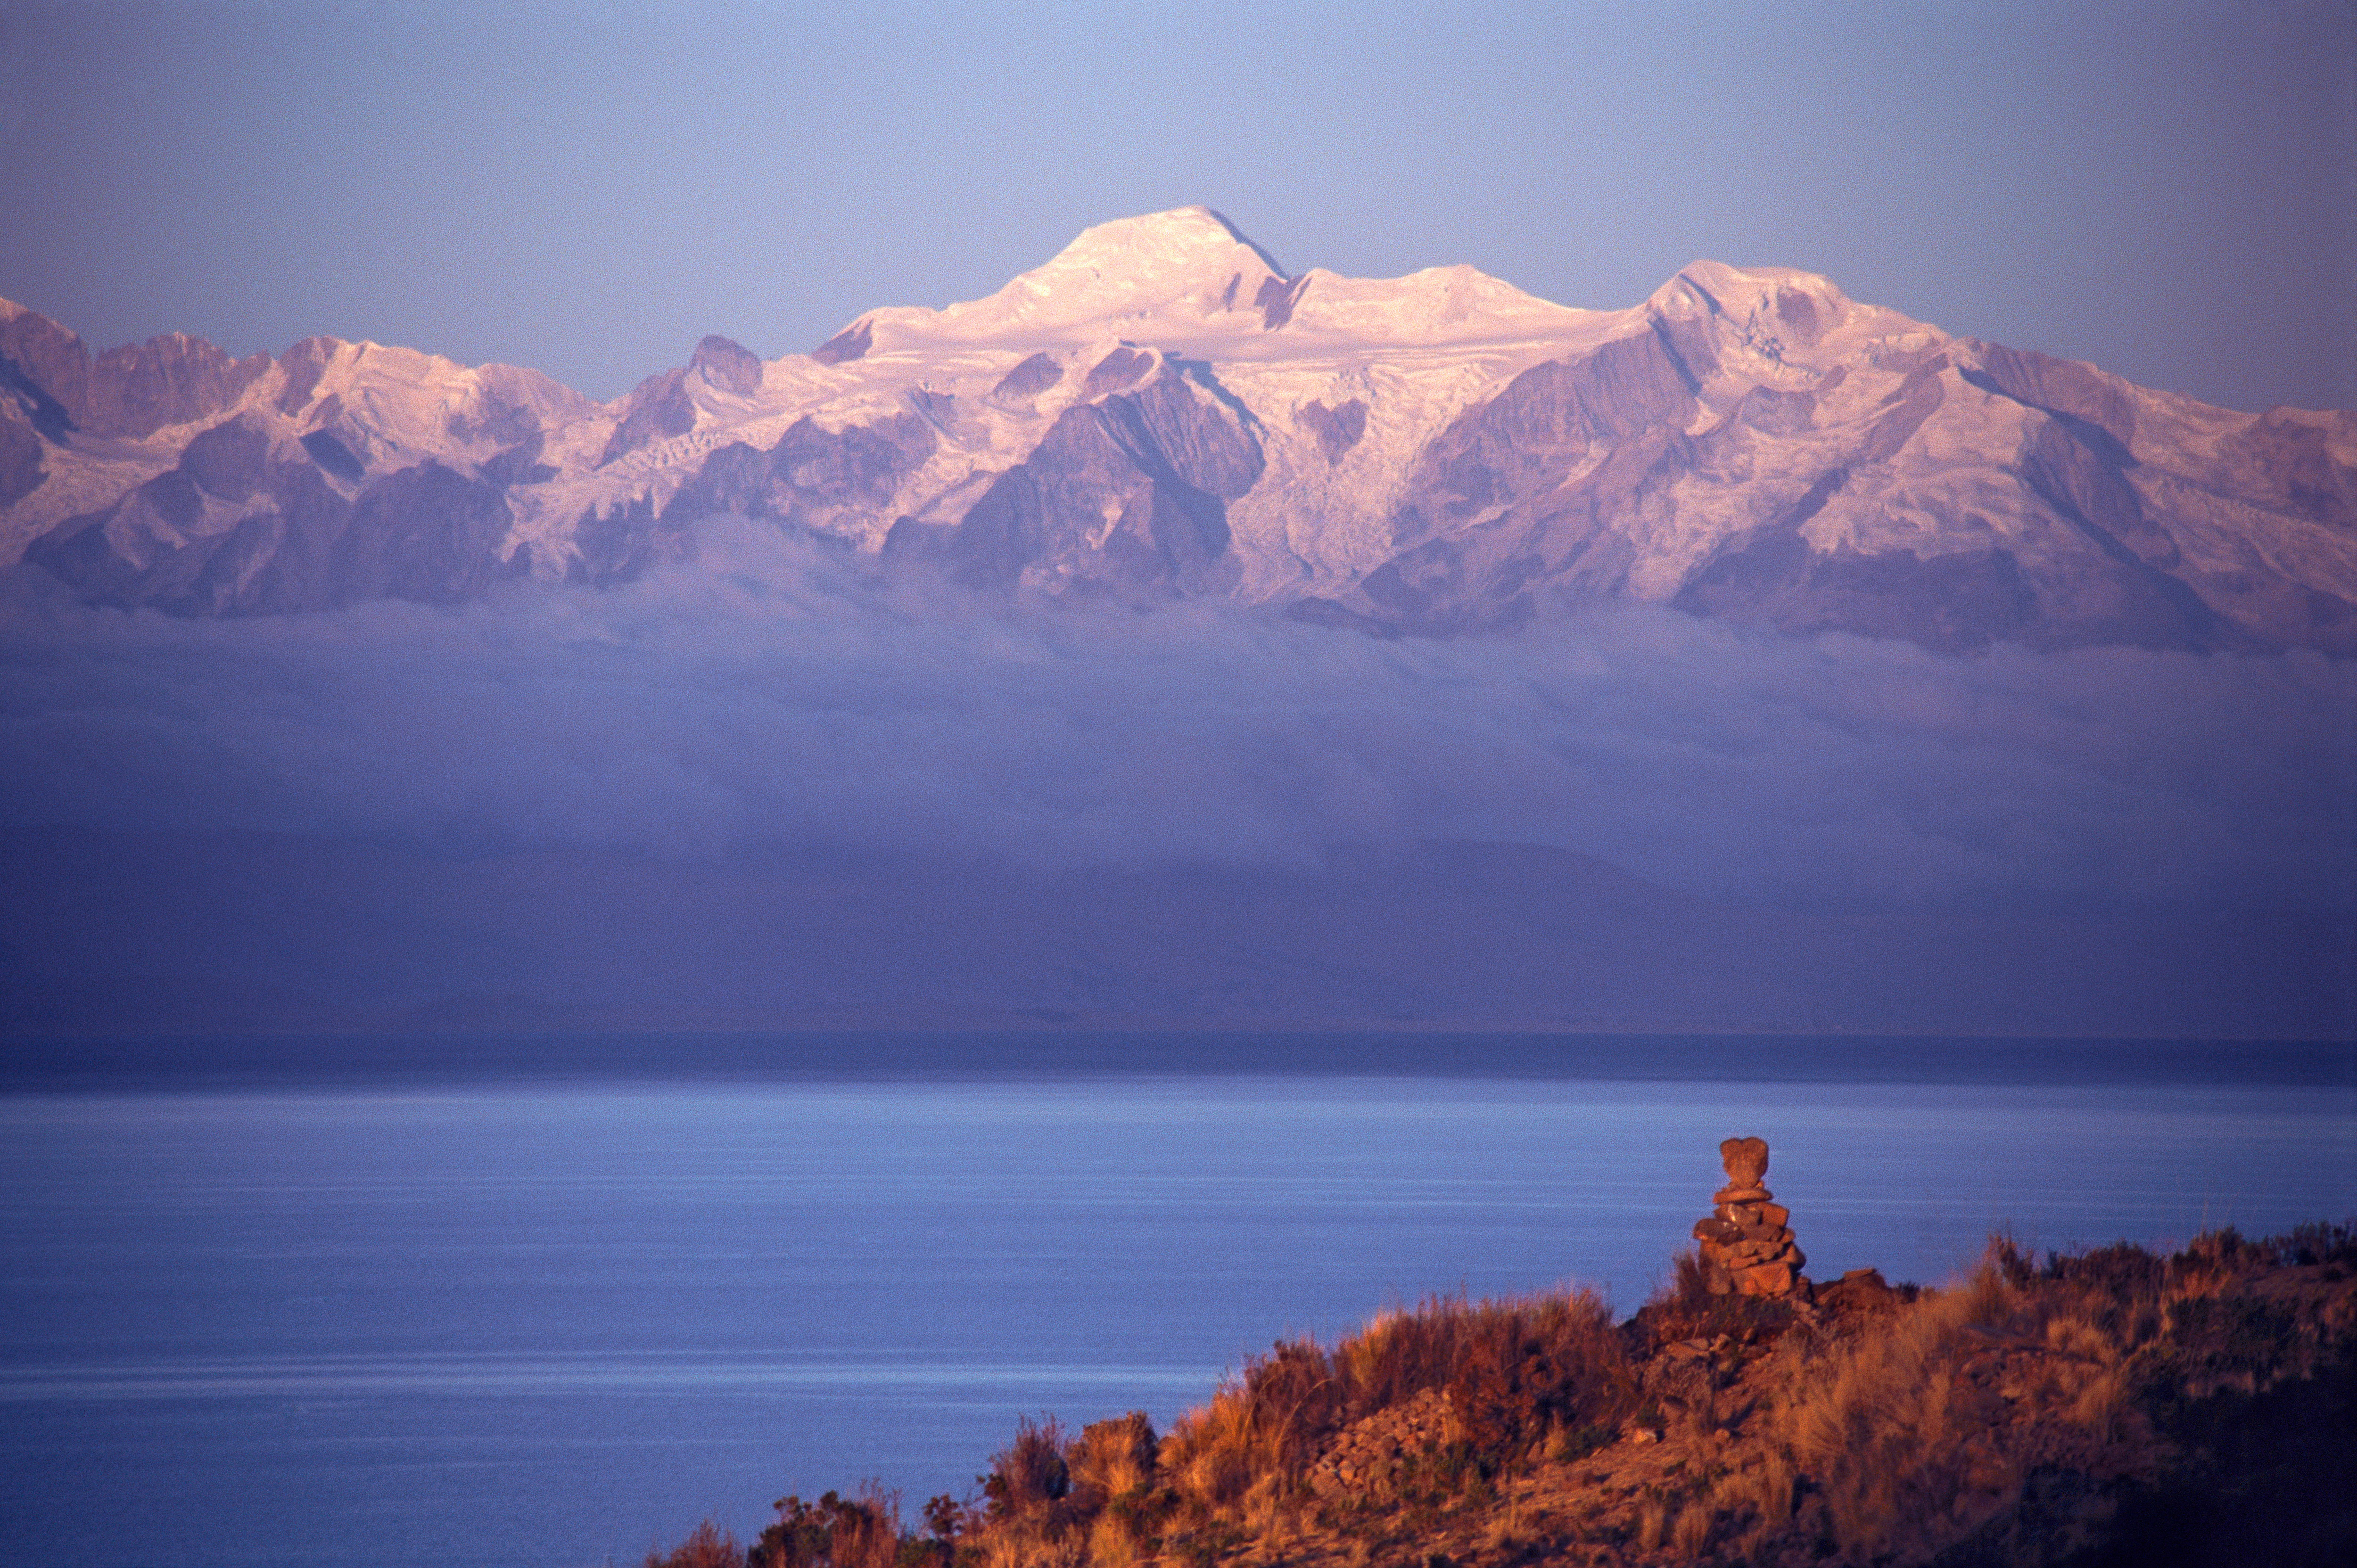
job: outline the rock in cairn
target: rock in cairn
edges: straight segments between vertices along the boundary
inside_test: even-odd
[[[1806,1283],[1797,1278],[1806,1261],[1788,1227],[1789,1209],[1772,1201],[1772,1194],[1763,1186],[1770,1149],[1764,1139],[1750,1137],[1723,1141],[1719,1148],[1729,1184],[1715,1195],[1715,1214],[1696,1222],[1693,1233],[1699,1242],[1705,1280],[1711,1293],[1781,1298]]]

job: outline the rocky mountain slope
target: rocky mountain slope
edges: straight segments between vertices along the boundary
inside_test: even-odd
[[[1797,632],[1835,628],[1962,651],[1991,643],[2357,650],[2357,413],[2221,411],[2073,363],[1948,335],[1792,270],[1695,263],[1635,307],[1594,312],[1544,302],[1465,266],[1381,282],[1285,271],[1214,212],[1196,207],[1103,225],[987,298],[946,307],[876,309],[812,351],[767,361],[719,337],[613,403],[596,403],[533,371],[321,338],[243,360],[177,335],[97,356],[47,317],[0,302],[0,564],[29,561],[91,601],[201,616],[304,611],[382,596],[458,602],[515,576],[611,584],[693,552],[698,521],[731,510],[810,532],[899,570],[940,572],[977,590],[1133,604],[1205,595],[1286,606],[1298,617],[1426,634],[1485,629],[1605,600],[1638,600]]]

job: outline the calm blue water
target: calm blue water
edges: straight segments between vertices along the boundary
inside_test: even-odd
[[[1997,1071],[1967,1047],[1915,1046],[1867,1060],[1787,1047],[1720,1047],[1648,1080],[1641,1047],[1588,1065],[1495,1059],[1459,1076],[1248,1075],[1254,1047],[1231,1042],[1189,1071],[1047,1071],[1019,1050],[901,1063],[883,1079],[826,1072],[436,1081],[273,1069],[224,1079],[124,1069],[18,1076],[0,1106],[0,1548],[8,1563],[114,1564],[583,1564],[631,1562],[711,1514],[749,1534],[775,1498],[878,1477],[916,1501],[966,1486],[1026,1412],[1079,1423],[1141,1406],[1163,1423],[1279,1333],[1343,1331],[1389,1301],[1594,1283],[1625,1313],[1641,1303],[1719,1181],[1715,1144],[1738,1133],[1771,1140],[1770,1178],[1820,1278],[1859,1264],[1932,1283],[1952,1273],[2000,1226],[2041,1245],[2178,1239],[2222,1222],[2259,1232],[2357,1210],[2357,1099],[2347,1054],[2146,1053],[2100,1047],[2012,1050]]]

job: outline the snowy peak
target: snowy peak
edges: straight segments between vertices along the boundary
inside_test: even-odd
[[[1436,267],[1396,279],[1351,279],[1318,268],[1293,276],[1217,211],[1197,205],[1111,222],[1087,229],[1048,263],[1019,275],[992,295],[940,310],[887,309],[866,314],[811,356],[825,366],[890,352],[1129,340],[1242,353],[1255,359],[1282,358],[1294,343],[1315,354],[1343,341],[1359,347],[1590,339],[1626,314],[1577,310],[1538,298],[1467,265]]]
[[[1297,332],[1368,345],[1430,345],[1539,340],[1587,340],[1612,328],[1620,313],[1587,311],[1541,299],[1467,264],[1430,268],[1394,280],[1355,279],[1313,268],[1295,282],[1287,306],[1289,321]]]
[[[841,361],[853,338],[865,334],[859,355],[946,343],[1005,345],[1148,335],[1191,338],[1209,333],[1265,329],[1283,313],[1282,302],[1292,282],[1269,255],[1209,208],[1196,206],[1114,221],[1087,229],[1049,262],[1017,277],[986,298],[951,306],[942,310],[891,309],[872,312],[828,345],[821,362]]]
[[[1774,331],[1787,341],[1806,346],[1848,325],[1859,311],[1835,284],[1820,275],[1788,267],[1737,267],[1706,259],[1689,263],[1648,298],[1646,309],[1671,321],[1712,320],[1736,331]]]
[[[1086,230],[1047,264],[1028,276],[1066,277],[1084,273],[1152,280],[1191,269],[1234,267],[1248,259],[1260,272],[1284,279],[1287,276],[1276,261],[1211,208],[1197,205],[1106,222]]]
[[[1095,320],[1159,315],[1175,310],[1202,318],[1243,309],[1265,311],[1264,285],[1274,283],[1280,292],[1291,282],[1271,257],[1209,208],[1196,206],[1110,222],[1087,229],[1047,263],[1013,280],[983,305],[999,305],[1021,317],[1071,319],[1074,312]]]

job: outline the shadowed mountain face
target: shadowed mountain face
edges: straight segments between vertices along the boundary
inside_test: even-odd
[[[1205,596],[1290,606],[1302,618],[1432,635],[1494,629],[1620,601],[1797,633],[1838,629],[1964,652],[1996,644],[2357,652],[2357,413],[2285,410],[2244,415],[2136,387],[2089,366],[1951,337],[1794,272],[1695,263],[1633,308],[1588,312],[1546,304],[1465,267],[1382,282],[1284,273],[1218,216],[1194,208],[1103,226],[990,298],[946,308],[874,310],[815,351],[768,361],[719,337],[613,404],[595,404],[532,372],[322,338],[242,361],[177,335],[93,357],[61,326],[0,304],[0,562],[29,561],[87,601],[210,616],[317,609],[384,596],[458,603],[514,577],[611,584],[693,553],[705,519],[737,512],[992,594],[1142,604]]]

